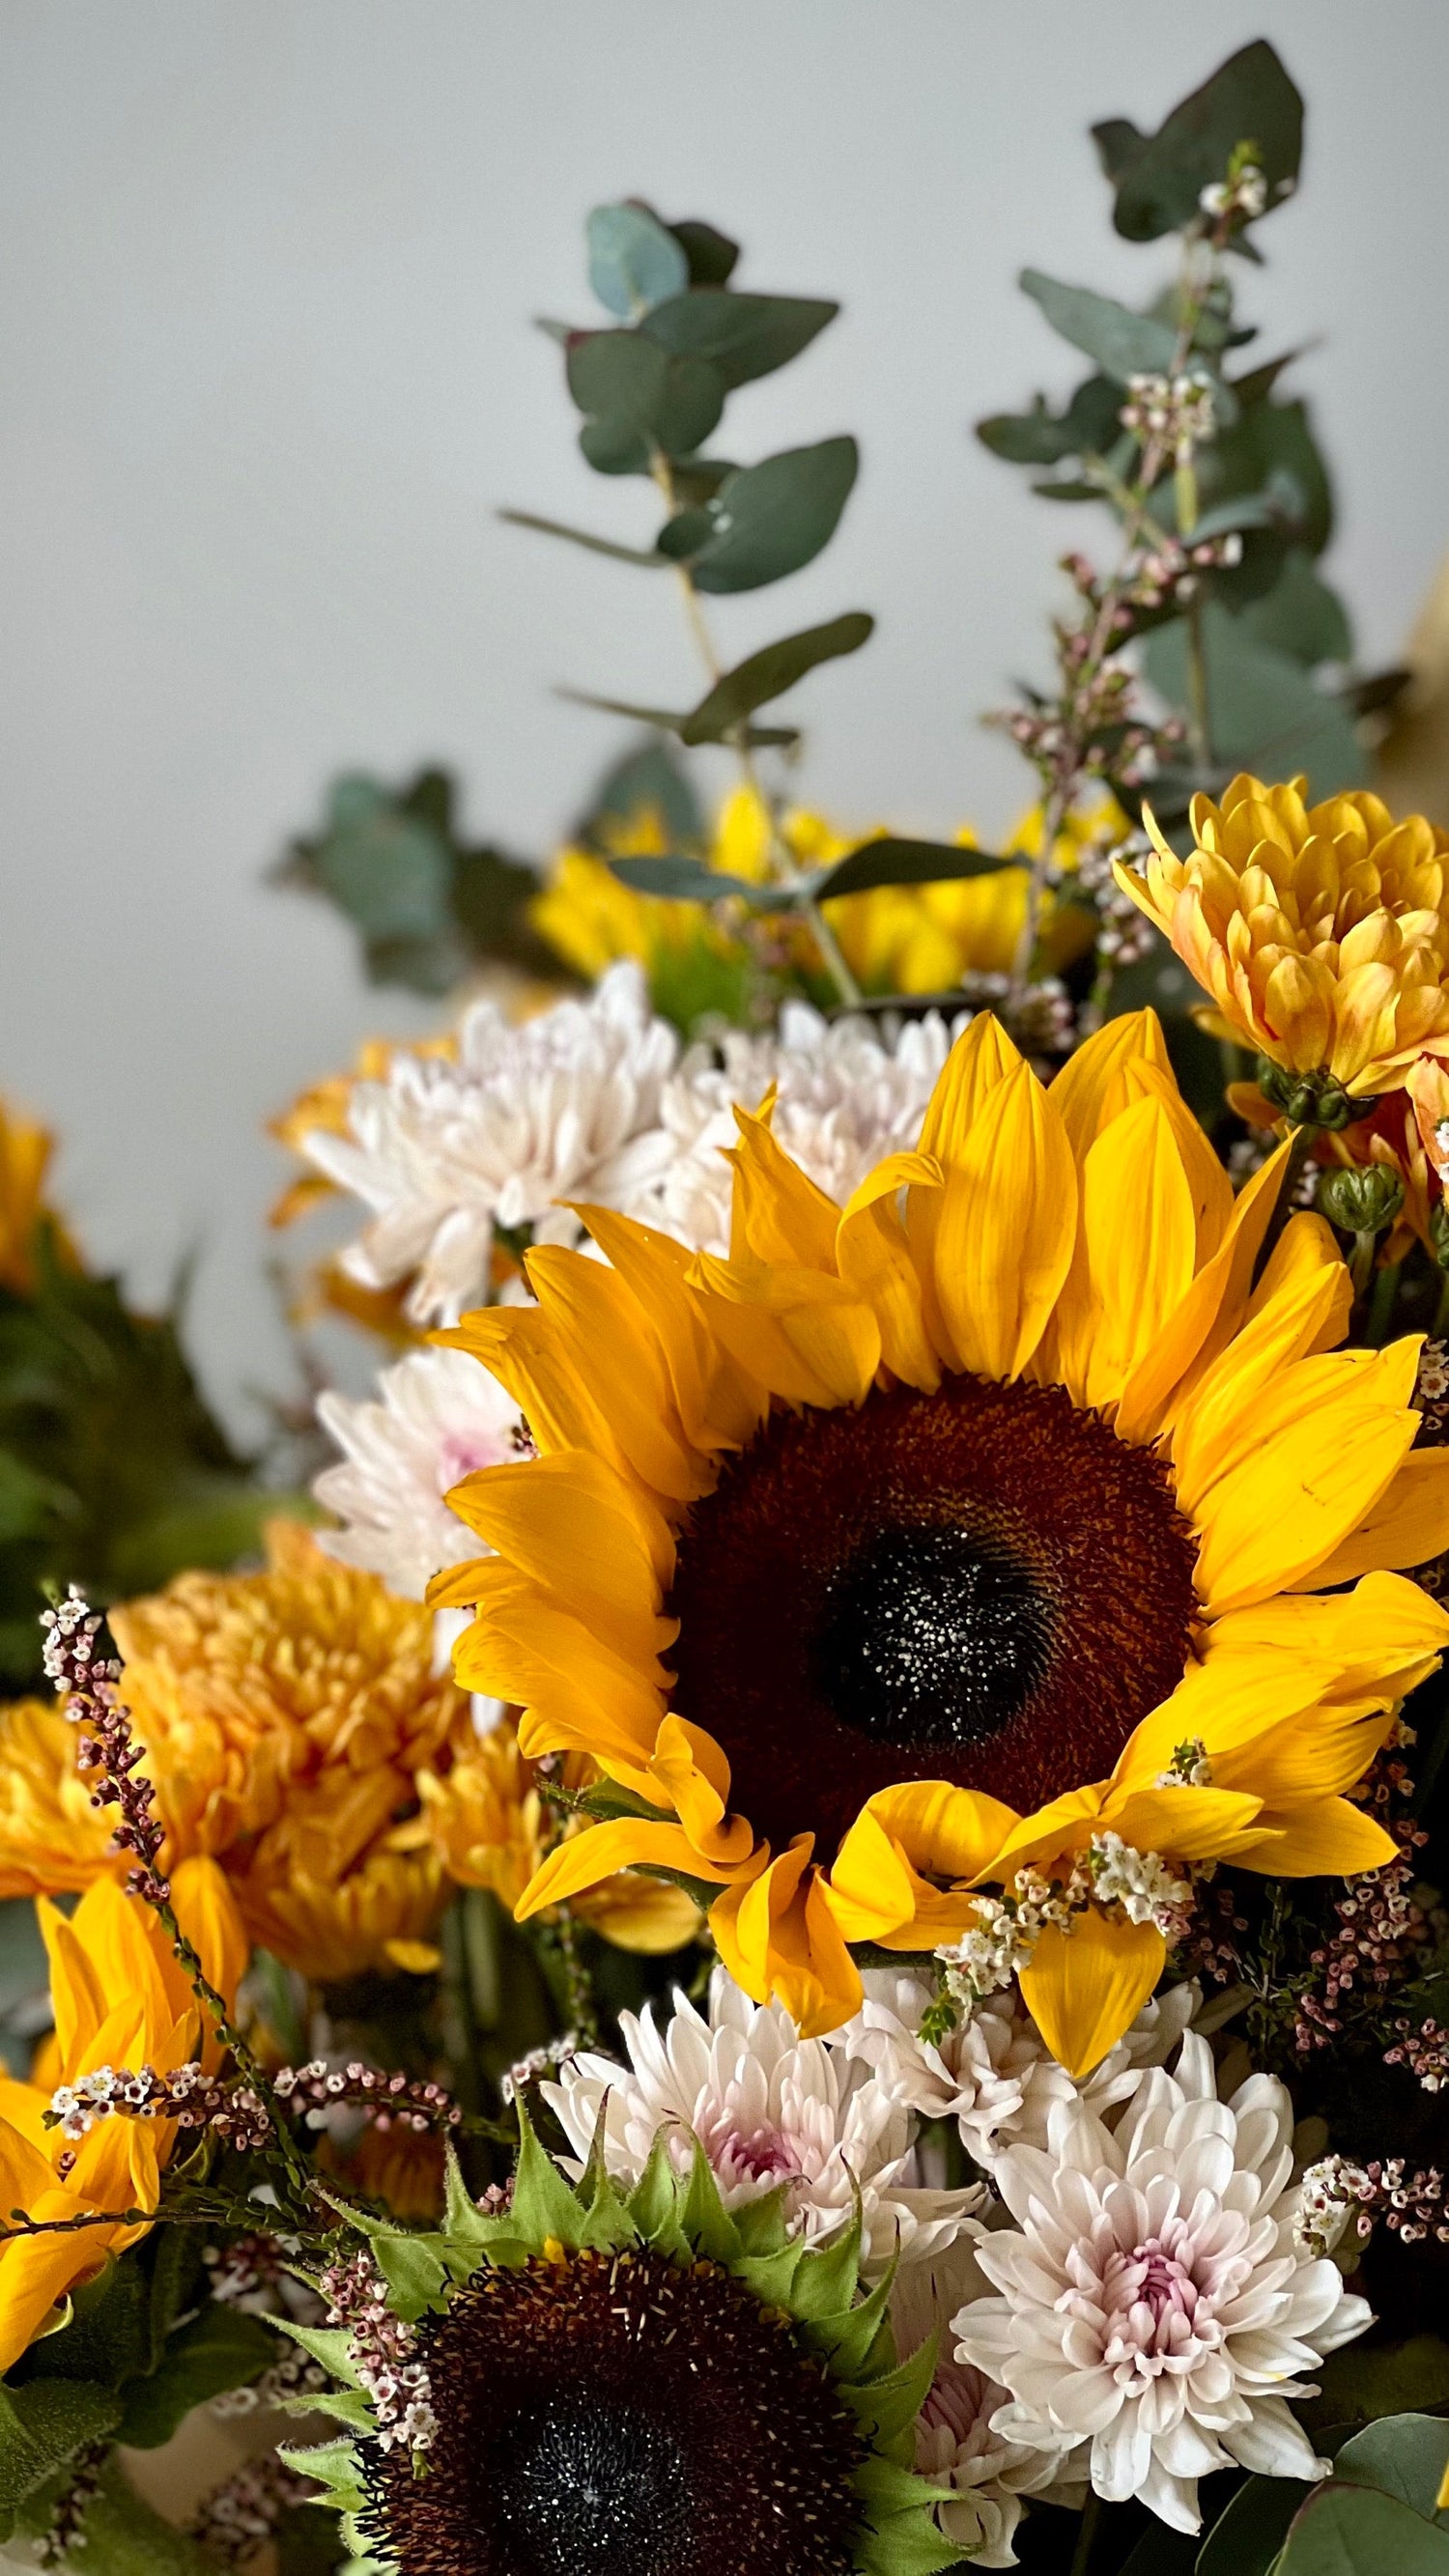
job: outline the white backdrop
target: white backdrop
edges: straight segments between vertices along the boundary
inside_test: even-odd
[[[1270,34],[1310,98],[1304,191],[1264,229],[1270,269],[1242,280],[1270,343],[1314,341],[1299,370],[1338,468],[1342,523],[1332,558],[1369,661],[1394,654],[1449,533],[1444,457],[1449,246],[1442,196],[1449,15],[1441,0],[1221,0],[1210,10],[1157,0],[728,0],[5,0],[0,10],[0,499],[4,520],[0,1083],[63,1129],[62,1194],[91,1252],[155,1295],[182,1251],[201,1248],[192,1337],[210,1382],[233,1409],[287,1367],[263,1274],[262,1212],[281,1168],[259,1122],[368,1033],[421,1027],[425,1008],[362,988],[348,932],[321,909],[262,888],[261,871],[339,766],[398,773],[432,755],[463,773],[470,821],[523,849],[546,849],[619,736],[549,697],[558,679],[666,703],[694,679],[668,586],[496,524],[505,500],[640,533],[653,524],[643,489],[597,481],[578,458],[556,350],[527,326],[538,310],[587,317],[580,221],[591,203],[634,191],[743,235],[742,284],[841,297],[846,314],[798,364],[733,398],[729,445],[743,456],[846,429],[862,439],[863,478],[828,554],[785,588],[719,604],[718,629],[731,659],[772,634],[858,604],[880,617],[873,645],[802,689],[810,796],[844,818],[941,829],[970,812],[990,832],[1023,800],[1023,772],[975,720],[1012,674],[1038,671],[1053,552],[1082,536],[970,440],[971,418],[1073,380],[1073,361],[1012,284],[1023,263],[1141,298],[1165,256],[1114,241],[1086,125],[1114,112],[1150,125],[1237,42]]]

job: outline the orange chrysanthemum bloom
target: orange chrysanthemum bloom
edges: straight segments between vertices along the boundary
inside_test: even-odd
[[[185,1573],[158,1594],[115,1609],[110,1620],[125,1663],[124,1691],[166,1832],[163,1866],[205,1853],[223,1864],[250,1935],[310,1978],[335,1979],[374,1966],[430,1967],[437,1959],[429,1940],[448,1893],[443,1867],[419,1816],[418,1771],[445,1762],[450,1741],[472,1732],[467,1704],[450,1679],[433,1671],[433,1620],[423,1608],[390,1595],[377,1577],[334,1564],[300,1525],[278,1521],[268,1532],[268,1566],[256,1574]],[[64,1839],[75,1809],[75,1729],[25,1702],[6,1719],[9,1780],[0,1802],[0,1890],[73,1887],[113,1867],[102,1831],[79,1817],[73,1842]]]
[[[915,1152],[889,1157],[840,1210],[776,1146],[765,1118],[739,1114],[731,1256],[718,1261],[605,1210],[584,1211],[607,1263],[555,1247],[527,1256],[536,1307],[485,1310],[438,1339],[475,1352],[525,1409],[540,1455],[475,1473],[449,1499],[496,1555],[438,1578],[433,1597],[477,1612],[455,1655],[460,1680],[521,1705],[524,1750],[585,1752],[624,1790],[628,1811],[555,1847],[520,1905],[526,1915],[634,1864],[715,1887],[710,1922],[731,1973],[758,2000],[776,1993],[808,2033],[833,2029],[859,2007],[858,1944],[917,1952],[999,1931],[1004,1904],[1056,1906],[1010,1966],[1049,2045],[1074,2074],[1095,2065],[1161,1977],[1184,1870],[1228,1859],[1275,1876],[1356,1874],[1393,1858],[1393,1841],[1348,1795],[1449,1637],[1449,1616],[1401,1573],[1449,1543],[1449,1453],[1413,1453],[1418,1338],[1342,1353],[1351,1282],[1323,1220],[1295,1214],[1256,1277],[1290,1149],[1282,1146],[1238,1198],[1174,1085],[1158,1023],[1147,1012],[1109,1023],[1046,1089],[991,1017],[972,1022],[944,1067]]]
[[[1233,780],[1219,804],[1200,794],[1190,806],[1194,847],[1185,859],[1174,854],[1147,808],[1143,817],[1155,848],[1143,879],[1118,862],[1117,884],[1163,932],[1216,1007],[1224,1032],[1245,1042],[1293,1077],[1331,1082],[1355,1100],[1401,1085],[1420,1052],[1449,1057],[1449,904],[1445,898],[1449,836],[1418,815],[1397,824],[1379,797],[1356,790],[1307,808],[1304,778],[1271,787],[1244,773]]]
[[[0,1103],[0,1285],[23,1297],[33,1295],[36,1285],[34,1247],[37,1227],[43,1218],[49,1219],[55,1255],[69,1267],[79,1267],[74,1247],[45,1202],[45,1180],[55,1141],[50,1132]]]

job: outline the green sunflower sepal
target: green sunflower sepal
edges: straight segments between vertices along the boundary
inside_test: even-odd
[[[850,2478],[859,2513],[850,2547],[853,2576],[932,2576],[963,2561],[935,2524],[935,2507],[952,2494],[914,2473],[914,2426],[935,2372],[936,2339],[898,2359],[888,2316],[890,2275],[866,2291],[860,2278],[861,2216],[819,2248],[788,2228],[783,2189],[726,2211],[710,2164],[697,2141],[687,2172],[677,2171],[662,2130],[637,2185],[622,2191],[605,2169],[601,2121],[584,2174],[575,2188],[546,2153],[520,2103],[520,2143],[511,2204],[495,2215],[477,2208],[448,2146],[444,2223],[431,2233],[401,2229],[338,2202],[339,2214],[362,2236],[386,2288],[389,2311],[403,2327],[419,2329],[419,2350],[427,2353],[430,2324],[445,2322],[451,2303],[494,2273],[608,2257],[653,2257],[692,2275],[702,2267],[729,2274],[775,2329],[782,2328],[854,2427],[861,2453]],[[343,2427],[332,2440],[282,2455],[325,2489],[319,2501],[335,2510],[358,2576],[403,2576],[379,2500],[380,2422],[345,2327],[314,2328],[278,2318],[275,2323],[329,2372],[334,2387],[289,2400],[289,2411],[318,2410]],[[414,2472],[428,2480],[428,2454],[414,2457]],[[446,2392],[433,2387],[434,2407],[446,2405]]]

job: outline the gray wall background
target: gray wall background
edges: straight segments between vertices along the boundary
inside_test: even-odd
[[[287,1351],[264,1276],[263,1210],[282,1167],[259,1122],[369,1033],[423,1027],[426,1008],[361,987],[349,934],[322,909],[262,888],[262,868],[342,765],[396,772],[434,755],[463,773],[471,822],[526,850],[548,848],[619,736],[549,696],[559,679],[666,704],[694,677],[669,586],[498,525],[505,500],[633,535],[653,526],[643,490],[592,478],[577,454],[556,351],[527,325],[538,310],[587,317],[579,227],[590,204],[634,190],[744,236],[742,283],[841,296],[846,314],[796,367],[733,398],[730,445],[744,455],[853,428],[865,469],[827,556],[778,592],[718,603],[717,632],[731,659],[786,627],[863,604],[881,621],[868,652],[806,685],[807,795],[846,820],[940,829],[970,813],[989,832],[1024,802],[1025,773],[976,720],[1012,673],[1039,674],[1054,555],[1088,524],[1054,515],[968,437],[972,417],[1072,381],[1072,361],[1012,284],[1023,263],[1142,298],[1164,258],[1114,241],[1086,124],[1114,112],[1150,125],[1239,41],[1270,34],[1309,96],[1304,190],[1265,230],[1270,267],[1243,280],[1267,347],[1313,342],[1298,371],[1337,467],[1342,520],[1332,559],[1369,662],[1395,654],[1449,535],[1444,455],[1449,244],[1443,185],[1449,14],[1441,0],[1109,0],[729,0],[6,0],[0,11],[0,501],[2,529],[0,1084],[62,1129],[61,1194],[92,1254],[156,1296],[183,1251],[200,1248],[191,1338],[212,1386],[244,1420],[247,1389],[286,1383]]]

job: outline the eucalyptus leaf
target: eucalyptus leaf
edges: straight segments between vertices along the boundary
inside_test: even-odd
[[[699,710],[678,713],[564,687],[557,693],[571,702],[654,726],[688,741],[715,737],[693,737],[688,730]],[[785,727],[749,727],[745,731],[745,738],[750,747],[787,747],[799,740],[798,729]]]
[[[987,448],[1005,461],[1034,466],[1054,465],[1069,456],[1101,452],[1113,443],[1118,427],[1123,392],[1119,383],[1100,372],[1084,380],[1062,415],[1051,415],[1040,396],[1029,415],[994,415],[976,424],[976,435]]]
[[[1094,291],[1060,282],[1033,268],[1022,271],[1019,282],[1057,333],[1090,356],[1105,375],[1123,385],[1135,374],[1161,374],[1171,370],[1178,338],[1172,325],[1154,316],[1139,314]]]
[[[1239,2489],[1205,2539],[1196,2561],[1195,2576],[1268,2576],[1304,2501],[1306,2490],[1301,2480],[1253,2476]]]
[[[722,287],[731,275],[740,255],[740,246],[717,228],[702,219],[682,219],[668,228],[685,253],[690,285],[697,287]]]
[[[690,745],[723,740],[760,706],[784,694],[821,663],[858,651],[874,630],[874,619],[866,612],[848,612],[824,624],[788,636],[762,648],[721,677],[680,727],[681,740]]]
[[[1203,189],[1225,178],[1230,158],[1240,144],[1251,144],[1253,161],[1265,172],[1271,205],[1297,178],[1302,155],[1303,101],[1272,45],[1261,38],[1229,57],[1202,86],[1176,105],[1154,137],[1139,139],[1139,149],[1130,150],[1125,120],[1114,120],[1108,128],[1116,192],[1113,221],[1118,234],[1142,243],[1191,224],[1198,215]],[[1108,155],[1098,126],[1099,150]]]
[[[1350,2438],[1337,2453],[1334,2477],[1373,2487],[1398,2498],[1441,2531],[1449,2532],[1449,2510],[1439,2509],[1438,2500],[1449,2465],[1449,2420],[1427,2414],[1409,2413],[1377,2420]]]
[[[593,846],[610,827],[635,820],[644,810],[656,812],[675,841],[687,843],[703,838],[706,820],[683,761],[664,743],[650,739],[612,764],[597,786],[575,829],[575,837]]]
[[[691,577],[697,589],[712,594],[736,593],[772,583],[803,567],[823,549],[837,525],[858,472],[859,452],[854,438],[841,435],[807,447],[782,452],[732,476],[706,506],[712,529],[706,543],[691,549]]]
[[[682,562],[701,552],[715,532],[715,518],[709,507],[697,505],[678,510],[666,523],[657,537],[654,561]]]
[[[630,200],[593,209],[587,220],[590,284],[600,303],[626,320],[685,290],[690,282],[690,263],[684,244],[646,207]]]
[[[681,855],[611,857],[608,862],[612,875],[633,891],[664,898],[710,903],[730,898],[742,899],[755,908],[767,894],[774,898],[766,908],[779,908],[778,898],[786,892],[709,867],[701,860]]]
[[[496,514],[503,523],[554,536],[610,558],[648,568],[658,568],[659,556],[654,550],[629,547],[585,530],[530,512],[504,507]]]
[[[1275,585],[1240,611],[1241,626],[1259,641],[1310,669],[1325,662],[1347,663],[1352,653],[1352,634],[1347,614],[1337,594],[1324,582],[1306,552],[1295,547],[1286,554]]]
[[[722,413],[725,390],[724,376],[706,357],[692,353],[670,355],[642,330],[582,334],[568,350],[566,369],[570,391],[579,409],[586,414],[585,453],[599,471],[622,472],[645,470],[654,446],[669,454],[690,452],[710,436]]]
[[[1021,858],[1002,857],[958,845],[880,835],[860,845],[829,870],[815,887],[815,900],[823,902],[889,885],[929,883],[980,877],[1022,865]]]
[[[1317,688],[1297,660],[1257,641],[1221,604],[1210,600],[1203,607],[1201,626],[1211,736],[1214,754],[1226,764],[1269,778],[1307,771],[1313,800],[1366,783],[1367,763],[1346,710],[1339,701]],[[1187,645],[1184,625],[1176,623],[1158,628],[1143,643],[1144,669],[1153,686],[1176,707],[1187,704]]]
[[[672,354],[708,358],[729,390],[770,373],[797,356],[840,311],[837,303],[825,300],[740,294],[721,285],[697,287],[654,308],[643,326],[649,337]]]
[[[1449,2576],[1449,2532],[1437,2530],[1396,2497],[1368,2487],[1345,2484],[1334,2478],[1312,2491],[1294,2521],[1276,2565],[1275,2576]]]

